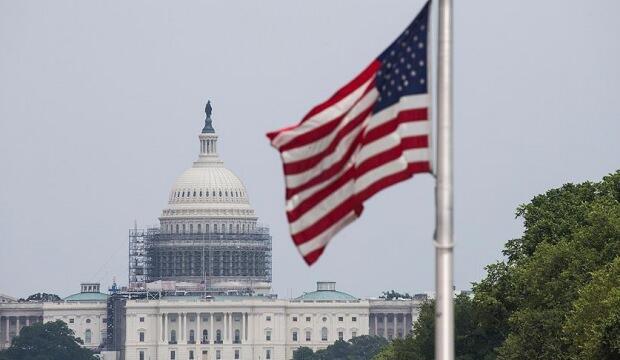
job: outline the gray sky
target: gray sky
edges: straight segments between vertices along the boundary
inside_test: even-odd
[[[422,6],[422,0],[381,1],[359,0],[323,1],[18,1],[0,0],[0,292],[20,297],[42,290],[64,296],[79,291],[80,281],[127,282],[127,233],[135,218],[140,226],[155,225],[176,176],[193,163],[198,151],[197,134],[202,127],[204,102],[209,98],[214,102],[214,124],[220,136],[219,150],[228,167],[243,179],[260,220],[272,227],[274,290],[282,297],[313,289],[315,280],[336,280],[338,288],[359,296],[375,296],[387,288],[411,292],[433,290],[434,254],[431,239],[434,226],[433,179],[426,174],[384,191],[367,203],[364,216],[337,236],[316,265],[308,269],[289,239],[283,208],[283,180],[278,155],[269,145],[263,133],[296,122],[314,105],[323,100],[358,73],[400,33]],[[598,179],[619,167],[620,21],[620,2],[613,0],[581,1],[569,0],[455,1],[455,145],[456,287],[461,289],[480,279],[485,265],[499,259],[504,242],[521,234],[523,224],[514,218],[515,207],[541,192],[564,183]]]

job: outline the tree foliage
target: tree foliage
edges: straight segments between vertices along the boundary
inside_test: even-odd
[[[81,347],[82,340],[74,336],[73,330],[72,332],[62,320],[45,323],[38,323],[22,328],[19,335],[14,338],[10,347],[0,353],[0,359],[5,360],[94,360],[93,353],[89,350]]]
[[[406,299],[412,299],[411,295],[407,293],[402,294],[393,290],[389,290],[391,291],[385,291],[381,293],[383,294],[378,297],[381,299],[389,300]]]
[[[339,340],[324,349],[313,352],[309,347],[301,347],[294,351],[293,356],[293,360],[371,360],[387,343],[386,339],[376,336],[372,336],[364,335],[355,337],[348,341]]]
[[[20,302],[32,301],[41,302],[39,301],[46,302],[52,302],[61,301],[61,299],[58,295],[54,294],[42,293],[36,293],[29,296],[25,299],[19,299]]]
[[[516,216],[524,220],[524,233],[520,238],[508,241],[503,252],[507,260],[486,266],[486,276],[473,287],[473,298],[457,297],[455,304],[456,338],[456,358],[462,360],[515,360],[519,359],[570,360],[583,359],[620,360],[620,170],[597,183],[568,184],[535,197],[528,203],[517,208]],[[404,340],[396,340],[375,358],[386,360],[402,359],[429,360],[434,358],[433,350],[434,316],[431,302],[423,307],[412,336]]]

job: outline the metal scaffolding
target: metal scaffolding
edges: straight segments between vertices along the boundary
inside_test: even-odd
[[[272,282],[272,242],[268,227],[258,227],[249,232],[241,233],[196,233],[190,234],[162,233],[156,228],[146,229],[133,229],[129,231],[129,289],[144,289],[147,283],[159,280],[200,283],[206,292],[221,293],[227,289],[219,288],[217,284],[227,283],[242,283],[248,286],[240,292],[253,293],[253,284]]]

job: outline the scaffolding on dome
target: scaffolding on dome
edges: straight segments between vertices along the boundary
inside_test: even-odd
[[[140,229],[134,228],[129,231],[129,291],[135,291],[175,293],[182,292],[194,294],[253,294],[266,287],[270,288],[272,277],[272,242],[268,227],[261,226],[244,233],[195,233],[191,234],[161,233],[158,228]]]

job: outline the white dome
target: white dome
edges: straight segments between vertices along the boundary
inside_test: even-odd
[[[169,196],[168,207],[163,211],[160,219],[164,222],[170,220],[176,222],[185,220],[192,221],[201,218],[230,218],[256,220],[253,209],[251,208],[245,187],[242,182],[233,172],[226,168],[218,156],[216,150],[217,136],[213,133],[201,133],[199,137],[200,143],[200,154],[198,160],[194,162],[193,166],[184,172],[176,179]]]

